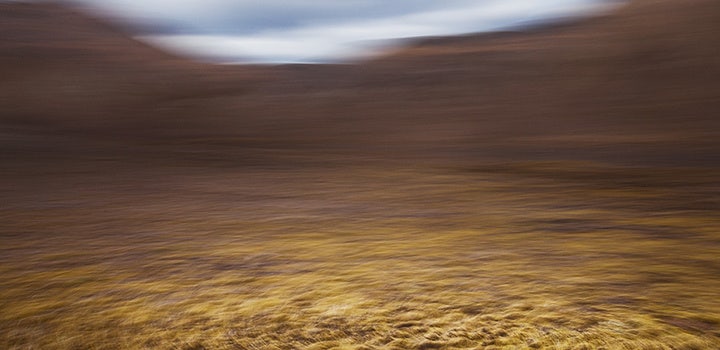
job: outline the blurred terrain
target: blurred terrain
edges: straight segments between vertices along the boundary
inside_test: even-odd
[[[713,43],[718,31],[718,9],[712,1],[671,1],[635,1],[610,15],[523,31],[423,40],[373,61],[342,65],[214,66],[184,61],[129,39],[126,33],[73,10],[52,4],[3,4],[2,39],[2,122],[15,136],[80,134],[64,143],[114,136],[127,143],[128,137],[159,143],[193,140],[212,148],[219,142],[245,149],[248,141],[261,148],[311,148],[320,152],[329,151],[436,158],[457,157],[471,160],[483,156],[546,158],[577,158],[632,162],[716,163],[718,119],[712,113],[718,109],[719,48]],[[46,141],[51,150],[58,146]]]
[[[218,66],[183,60],[131,39],[131,31],[57,3],[0,3],[0,273],[0,349],[130,348],[229,349],[286,348],[411,348],[706,349],[720,347],[720,119],[720,3],[712,0],[635,0],[611,13],[515,31],[420,39],[370,61],[336,65]]]

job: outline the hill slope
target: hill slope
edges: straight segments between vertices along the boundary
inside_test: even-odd
[[[720,108],[720,54],[714,40],[720,30],[720,6],[710,0],[672,1],[636,1],[612,14],[577,22],[524,31],[429,39],[370,62],[335,66],[218,67],[180,60],[125,37],[124,33],[69,9],[49,4],[3,4],[0,49],[4,77],[1,82],[3,123],[46,132],[82,130],[86,135],[130,135],[148,139],[178,138],[235,147],[332,150],[336,152],[444,158],[451,157],[476,157],[585,158],[609,160],[683,162],[690,160],[704,163],[717,161],[718,119],[712,114]]]
[[[246,69],[235,67],[219,67],[196,63],[175,57],[130,38],[127,32],[70,7],[50,2],[30,3],[13,3],[0,3],[0,110],[0,122],[19,131],[66,132],[81,132],[89,136],[95,133],[131,135],[141,133],[155,134],[173,125],[179,119],[194,126],[191,120],[183,119],[182,110],[168,102],[210,94],[241,93],[255,80]]]

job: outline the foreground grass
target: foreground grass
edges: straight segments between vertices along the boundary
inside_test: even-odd
[[[720,347],[720,205],[715,170],[659,169],[612,169],[567,163],[525,164],[444,169],[412,168],[233,169],[173,168],[102,172],[94,167],[3,174],[3,191],[7,200],[0,212],[0,274],[0,349],[322,349],[545,348],[568,349],[707,349]]]

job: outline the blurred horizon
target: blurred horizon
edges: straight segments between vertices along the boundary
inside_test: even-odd
[[[586,16],[605,11],[625,2],[618,0],[548,0],[539,2],[524,0],[501,1],[491,0],[477,1],[455,0],[438,3],[430,1],[399,1],[389,5],[375,0],[362,0],[338,3],[333,1],[277,0],[260,2],[219,0],[207,1],[192,0],[143,2],[138,0],[71,0],[70,2],[92,12],[130,26],[138,39],[169,52],[197,60],[215,63],[337,63],[372,57],[405,39],[498,31]]]

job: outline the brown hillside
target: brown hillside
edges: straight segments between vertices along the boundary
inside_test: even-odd
[[[183,61],[127,38],[124,33],[76,11],[52,4],[3,4],[0,51],[3,63],[2,96],[3,123],[25,130],[83,130],[86,135],[115,134],[148,137],[175,137],[240,147],[259,142],[270,148],[314,148],[341,152],[449,157],[584,157],[630,161],[652,160],[678,162],[716,160],[718,120],[713,114],[720,108],[720,55],[713,41],[719,31],[720,6],[710,0],[684,1],[636,1],[611,14],[572,23],[519,31],[426,40],[373,61],[350,65],[295,65],[271,67],[219,67]]]
[[[0,3],[0,106],[2,123],[17,130],[50,132],[82,132],[87,136],[112,134],[133,135],[165,133],[169,127],[191,128],[197,125],[185,118],[178,101],[217,94],[240,94],[256,80],[246,68],[220,67],[192,62],[175,57],[130,38],[127,32],[72,8],[50,2],[35,3]]]

